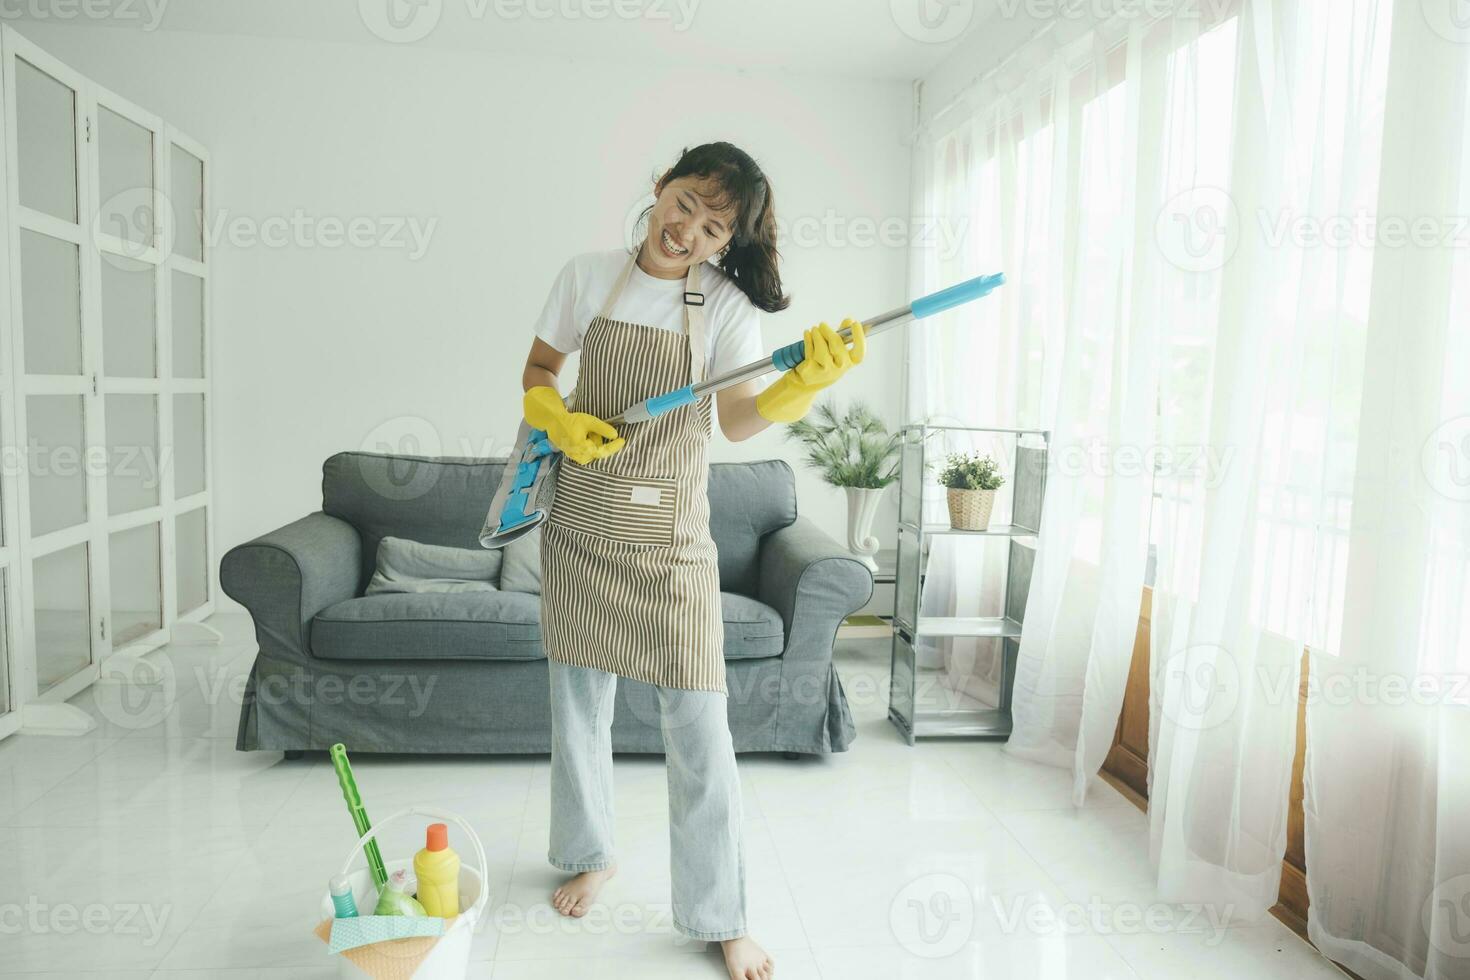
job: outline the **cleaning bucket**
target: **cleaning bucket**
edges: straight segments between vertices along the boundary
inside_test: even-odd
[[[484,913],[489,895],[484,876],[487,860],[482,843],[473,829],[463,818],[448,812],[425,807],[413,807],[388,816],[358,839],[340,871],[348,880],[357,908],[370,915],[378,900],[378,889],[369,869],[350,870],[364,847],[384,827],[403,818],[418,816],[457,825],[469,839],[476,864],[461,864],[459,888],[462,913],[447,921],[444,932],[409,976],[416,980],[462,980],[467,974],[473,936]],[[373,978],[371,974],[360,968],[344,954],[338,954],[338,976],[345,978]],[[388,873],[403,867],[412,872],[412,856],[408,858],[384,862]],[[336,913],[330,893],[326,893],[321,904],[321,917],[332,918]]]

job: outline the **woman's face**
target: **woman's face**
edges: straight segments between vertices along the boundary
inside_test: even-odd
[[[648,235],[643,254],[649,264],[670,277],[683,276],[690,266],[706,260],[724,249],[732,238],[736,216],[732,207],[716,211],[706,201],[721,198],[720,188],[709,178],[685,176],[655,184],[656,201],[649,215]]]

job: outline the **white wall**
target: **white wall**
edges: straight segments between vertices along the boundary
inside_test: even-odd
[[[520,375],[534,317],[561,262],[574,252],[620,245],[629,211],[682,146],[725,138],[749,150],[769,173],[787,235],[783,271],[793,306],[762,321],[768,348],[791,341],[815,321],[881,312],[905,301],[907,248],[864,238],[865,224],[908,215],[908,84],[826,76],[661,69],[634,64],[528,60],[450,51],[27,22],[19,30],[86,75],[176,124],[213,153],[212,206],[222,227],[213,255],[217,538],[219,551],[320,508],[321,461],[337,450],[373,447],[375,430],[425,430],[433,443],[415,450],[453,455],[505,453],[519,419]],[[397,219],[431,231],[420,256],[405,233],[402,247],[326,247],[305,239],[277,247],[231,239],[232,227],[258,234],[269,219],[290,219],[299,211],[312,220],[374,218],[374,238]],[[787,457],[798,471],[799,509],[843,541],[844,498],[800,467],[797,449],[774,430],[735,445],[716,435],[714,460]],[[894,425],[898,419],[901,342],[897,336],[875,341],[870,359],[842,383],[841,395],[866,398]],[[896,493],[889,493],[876,528],[891,545]]]

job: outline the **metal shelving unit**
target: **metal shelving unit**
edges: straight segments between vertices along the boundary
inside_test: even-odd
[[[913,424],[901,429],[900,492],[890,686],[889,718],[911,745],[925,737],[1008,737],[1011,730],[1011,694],[1044,494],[1049,433],[1045,430]],[[1008,524],[994,524],[982,531],[956,529],[923,513],[931,438],[948,431],[1010,435],[1015,439],[1010,472],[1013,505]],[[918,614],[930,539],[941,534],[1001,539],[1007,546],[1003,615],[998,617],[931,617]],[[988,705],[939,684],[939,670],[918,667],[915,646],[917,637],[992,637],[1001,643],[1002,666],[999,705]],[[1040,446],[1022,446],[1022,439],[1035,436]],[[931,698],[934,691],[943,691],[943,698]]]

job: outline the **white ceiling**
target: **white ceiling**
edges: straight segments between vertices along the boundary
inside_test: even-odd
[[[388,51],[414,46],[573,58],[600,58],[678,66],[774,69],[855,77],[910,79],[925,75],[995,8],[996,0],[27,0],[7,5],[6,16],[141,30],[186,31],[376,44]]]

